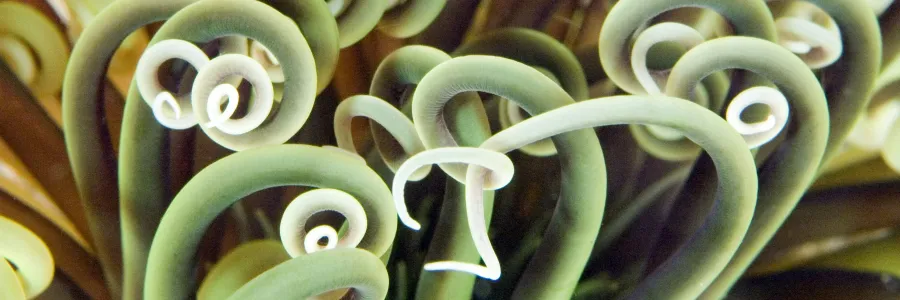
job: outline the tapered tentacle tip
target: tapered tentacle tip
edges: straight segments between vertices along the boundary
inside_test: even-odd
[[[411,218],[400,218],[401,221],[404,225],[413,230],[418,231],[421,229],[421,224],[410,217]]]
[[[427,271],[456,271],[468,273],[490,280],[497,280],[500,278],[501,272],[499,268],[494,268],[486,267],[475,264],[451,261],[439,261],[425,264],[423,268]]]

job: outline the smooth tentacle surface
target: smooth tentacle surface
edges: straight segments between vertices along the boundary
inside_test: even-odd
[[[826,78],[822,85],[828,100],[829,120],[829,131],[828,142],[823,160],[827,161],[833,157],[870,101],[871,91],[875,83],[877,72],[881,63],[881,38],[875,16],[870,9],[864,5],[860,6],[855,1],[837,0],[812,0],[808,2],[815,4],[833,18],[841,33],[841,39],[843,43],[843,51],[840,58],[831,66],[824,70]]]
[[[620,88],[632,94],[647,94],[654,95],[660,92],[670,95],[665,89],[660,88],[660,84],[666,81],[668,71],[657,71],[655,76],[644,72],[647,60],[659,58],[647,57],[645,52],[650,50],[653,45],[663,41],[676,42],[685,48],[690,48],[702,42],[702,35],[694,29],[683,25],[661,23],[640,31],[642,24],[658,14],[680,7],[688,6],[710,9],[730,21],[736,35],[753,36],[769,40],[775,40],[775,27],[770,13],[762,1],[652,1],[646,4],[635,1],[622,2],[611,10],[600,33],[600,40],[608,42],[599,43],[600,61],[609,78]],[[697,156],[699,150],[694,144],[671,131],[664,128],[654,127],[631,126],[632,134],[640,146],[653,156],[666,160],[679,161],[691,160]],[[709,77],[702,86],[697,86],[698,91],[685,98],[708,104],[709,109],[718,112],[727,92],[727,80],[724,74],[716,73]],[[640,32],[632,49],[626,46],[630,37],[637,32]],[[630,50],[632,59],[626,59]]]
[[[594,134],[586,129],[554,137],[554,143],[558,148],[564,181],[561,188],[562,196],[547,231],[546,238],[530,263],[518,286],[517,295],[538,298],[564,298],[571,294],[583,269],[600,226],[605,198],[605,167],[601,150]],[[427,147],[455,146],[454,138],[447,130],[441,111],[451,97],[462,92],[479,91],[495,94],[516,102],[533,116],[574,102],[565,91],[548,78],[533,68],[501,58],[472,55],[454,59],[437,66],[422,79],[414,95],[413,104],[413,120],[419,133]],[[460,182],[465,182],[465,169],[440,166],[444,171]],[[516,74],[516,76],[491,76],[494,74]]]
[[[392,103],[410,109],[409,95],[421,81],[423,77],[437,65],[450,59],[449,55],[434,48],[418,46],[409,46],[397,50],[386,58],[376,71],[370,90],[371,94],[380,96]],[[462,206],[465,187],[460,182],[449,179],[445,187],[449,192],[445,194],[440,217],[437,221],[433,239],[425,256],[425,260],[450,260],[472,264],[477,264],[481,251],[466,239],[458,239],[470,234],[470,229],[464,224],[456,224],[457,221],[466,219],[466,213]],[[451,135],[457,138],[458,145],[472,147],[477,146],[490,136],[490,130],[485,109],[476,93],[466,92],[453,97],[452,105],[448,106],[444,114]],[[416,288],[416,297],[422,299],[431,297],[448,298],[471,294],[474,286],[475,276],[453,272],[432,272],[423,270]],[[385,129],[379,125],[371,123],[376,146],[382,156],[397,157],[396,150],[391,150]],[[493,191],[483,191],[483,205],[489,209],[493,204]],[[424,171],[420,170],[413,173],[414,177]],[[484,221],[490,223],[490,214]],[[431,168],[430,164],[424,168]]]
[[[454,52],[455,56],[478,54],[483,55],[493,55],[507,58],[531,65],[556,81],[571,97],[577,101],[587,98],[587,85],[584,73],[574,54],[563,45],[547,35],[533,30],[518,28],[511,28],[494,31],[483,35],[463,45]],[[525,118],[520,112],[519,107],[515,102],[500,98],[499,117],[504,128]],[[525,153],[536,156],[550,156],[555,155],[557,151],[549,138],[527,146],[520,149]]]
[[[887,249],[876,244],[900,222],[900,209],[847,209],[869,194],[888,199],[900,177],[900,41],[900,3],[895,1],[643,0],[550,1],[478,0],[115,0],[0,2],[0,215],[23,225],[0,232],[0,298],[199,299],[291,298],[312,299],[713,299],[782,295],[770,287],[769,273],[799,266],[885,273],[874,287],[880,293],[895,293],[889,284],[899,273],[891,267],[852,262],[865,254],[849,251],[822,259],[841,248]],[[52,101],[61,94],[62,133],[54,124]],[[787,294],[825,299],[800,293],[803,287],[788,284]],[[796,279],[798,272],[784,272],[778,278]],[[398,220],[411,230],[396,231]]]
[[[753,162],[746,147],[732,142],[741,138],[733,131],[721,125],[722,119],[696,105],[677,98],[659,97],[621,96],[587,101],[560,108],[527,120],[492,137],[481,147],[499,151],[506,151],[544,137],[582,128],[614,124],[637,123],[661,125],[679,129],[689,138],[701,145],[713,158],[720,178],[716,206],[700,230],[692,237],[690,242],[634,289],[629,297],[634,299],[681,298],[689,299],[697,297],[718,274],[726,264],[740,244],[750,222],[750,215],[756,204],[756,181]],[[661,118],[651,111],[657,109],[669,112],[666,117]],[[658,100],[659,105],[648,105]],[[611,112],[608,114],[599,114],[595,112]]]
[[[225,299],[232,295],[242,286],[254,278],[290,258],[280,242],[272,240],[258,240],[242,244],[219,260],[206,276],[197,291],[197,299],[207,300],[220,299]]]
[[[754,72],[774,82],[786,99],[790,100],[793,122],[788,137],[779,147],[783,149],[767,159],[772,162],[760,168],[760,201],[749,232],[738,253],[724,273],[707,292],[710,298],[722,297],[725,293],[780,226],[812,181],[824,153],[828,132],[826,128],[828,119],[824,95],[814,76],[797,57],[773,43],[754,38],[738,37],[727,37],[704,43],[685,54],[684,61],[675,65],[667,89],[675,97],[688,95],[691,86],[696,85],[706,74],[727,68],[738,68]],[[767,56],[767,60],[752,59],[751,52]],[[740,52],[726,49],[743,49]]]
[[[302,127],[311,111],[316,90],[316,78],[312,54],[297,26],[289,19],[271,7],[252,1],[230,1],[226,3],[211,1],[201,1],[180,11],[162,26],[150,44],[152,48],[159,41],[175,39],[202,43],[230,35],[242,35],[265,44],[279,60],[285,76],[283,97],[274,116],[263,115],[255,123],[261,125],[242,135],[233,135],[217,127],[209,127],[210,114],[196,113],[201,129],[215,141],[228,148],[237,150],[267,145],[284,143]],[[166,194],[164,173],[147,174],[145,166],[154,166],[165,157],[165,132],[153,117],[152,109],[142,101],[139,91],[134,83],[126,103],[126,121],[123,126],[120,173],[120,186],[122,190],[122,218],[126,252],[129,257],[125,265],[131,268],[126,274],[132,276],[126,283],[136,286],[128,293],[139,294],[149,244],[164,209]],[[228,61],[229,57],[240,59],[232,54],[213,58],[205,68],[201,68],[192,88],[191,104],[194,111],[208,111],[207,100],[218,101],[205,96],[229,76],[236,74],[250,77],[246,68]],[[271,83],[258,68],[256,73],[264,77],[247,78],[252,83],[260,88]],[[256,106],[264,101],[256,101]],[[257,96],[264,97],[260,91]]]
[[[352,288],[352,299],[385,299],[388,288],[388,275],[381,260],[370,252],[359,249],[350,248],[330,250],[294,258],[275,267],[256,277],[234,293],[229,299],[244,299],[255,298],[278,299],[304,299],[330,291],[346,288]],[[328,270],[329,274],[325,277],[313,270]]]
[[[130,242],[126,240],[143,232],[146,240],[154,233],[151,227],[124,225],[122,231],[126,233],[120,238],[118,210],[119,190],[116,185],[116,162],[105,129],[98,89],[105,74],[105,64],[122,40],[131,32],[147,24],[167,18],[194,0],[157,2],[137,1],[116,1],[106,8],[85,30],[72,51],[72,56],[81,58],[70,62],[66,70],[62,99],[66,145],[81,198],[84,205],[97,251],[104,268],[104,273],[113,295],[121,295],[122,265],[128,268],[135,265],[129,257],[123,264],[121,256],[131,256],[129,246],[146,247],[146,243]],[[147,179],[141,186],[145,193],[157,195],[158,200],[164,192],[163,184],[153,185],[164,172],[157,168],[142,170],[141,178]],[[145,139],[160,139],[163,133],[160,126],[150,126],[141,132]],[[136,210],[150,214],[160,210],[157,203],[148,207],[141,207]],[[134,271],[124,272],[130,276],[142,276],[143,272],[140,268]],[[143,265],[143,259],[139,258],[137,265]],[[133,118],[129,118],[129,122],[140,122]],[[145,257],[141,253],[137,257]],[[160,160],[156,159],[154,165]]]
[[[305,185],[341,190],[357,198],[366,212],[368,229],[358,246],[380,256],[387,251],[396,231],[395,212],[391,205],[390,192],[378,176],[361,161],[353,156],[339,150],[299,145],[280,145],[259,148],[236,153],[214,163],[199,173],[181,190],[167,210],[161,221],[149,254],[144,294],[144,299],[186,299],[190,293],[192,262],[193,255],[205,230],[217,215],[241,198],[256,191],[271,187],[289,185]],[[364,282],[369,279],[354,277],[370,271],[317,274],[322,277],[330,277],[330,282]],[[267,290],[267,284],[289,284],[285,281],[295,282],[293,276],[276,276],[275,282],[264,283],[250,291]],[[286,262],[295,270],[308,260],[315,260],[313,254]],[[285,272],[280,268],[270,269],[276,273]],[[239,290],[232,297],[242,294]],[[326,250],[323,254],[338,250]]]
[[[481,277],[494,280],[498,279],[501,273],[499,261],[491,246],[487,233],[487,227],[484,217],[483,189],[496,190],[508,184],[513,175],[513,164],[505,155],[476,148],[455,147],[431,149],[416,155],[407,160],[398,170],[393,182],[394,201],[400,220],[408,227],[414,230],[421,230],[421,225],[410,216],[403,197],[404,185],[415,170],[427,165],[443,163],[463,163],[469,165],[475,165],[490,170],[490,176],[481,173],[479,177],[471,176],[471,180],[467,179],[466,186],[466,211],[469,216],[469,228],[477,250],[487,266],[476,265],[464,262],[448,261],[428,262],[423,268],[428,271],[444,271],[448,270],[472,273]]]
[[[411,121],[405,115],[390,104],[376,97],[361,95],[357,95],[346,99],[339,104],[335,114],[334,128],[338,147],[353,153],[357,153],[351,134],[351,121],[354,116],[365,116],[373,122],[383,126],[400,145],[405,154],[396,156],[392,155],[383,148],[379,148],[379,152],[386,165],[396,172],[400,166],[409,156],[417,154],[425,149]],[[410,179],[415,181],[422,180],[430,171],[431,167],[425,167],[416,171]]]

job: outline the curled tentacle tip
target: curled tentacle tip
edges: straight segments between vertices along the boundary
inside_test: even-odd
[[[354,248],[361,242],[366,232],[368,219],[362,206],[356,198],[349,194],[340,190],[323,188],[309,191],[299,195],[285,209],[279,228],[283,246],[291,257],[295,257],[317,251],[336,248]],[[334,211],[343,215],[349,224],[348,229],[341,238],[335,229],[328,225],[319,225],[308,231],[305,229],[307,221],[315,214],[324,211]],[[324,238],[327,242],[326,246],[319,245],[319,241]]]
[[[198,46],[186,41],[175,39],[170,39],[158,42],[147,48],[138,61],[135,73],[135,79],[138,90],[145,101],[153,110],[154,115],[160,124],[171,129],[186,129],[192,127],[198,123],[188,97],[176,97],[164,88],[158,79],[159,68],[165,62],[172,59],[182,59],[198,70],[202,69],[210,60]],[[174,112],[174,119],[170,114],[163,111],[162,104],[167,104]]]
[[[249,52],[252,58],[263,66],[271,79],[272,82],[279,83],[285,82],[284,71],[282,66],[276,56],[266,47],[261,43],[257,41],[252,41]]]
[[[421,224],[416,221],[412,220],[408,220],[403,222],[407,227],[415,231],[419,231],[421,228]]]
[[[239,91],[232,85],[227,83],[218,85],[211,91],[207,105],[207,113],[210,121],[203,125],[207,128],[211,128],[216,127],[222,124],[234,114],[237,108],[239,99]],[[224,99],[227,103],[224,111],[221,110],[221,105]]]
[[[319,225],[309,231],[304,239],[304,248],[307,253],[314,253],[314,252],[336,248],[338,239],[338,233],[333,227],[326,225]],[[325,239],[327,245],[320,245],[319,243],[321,239]]]
[[[750,148],[756,148],[768,142],[777,136],[783,129],[787,123],[789,112],[789,106],[785,97],[781,92],[773,88],[760,86],[747,89],[738,94],[735,98],[728,106],[726,113],[726,120],[736,131],[742,135]],[[741,116],[747,108],[756,104],[766,105],[769,109],[769,114],[761,121],[750,123],[745,122]]]
[[[843,50],[840,30],[832,18],[822,9],[811,3],[798,1],[791,3],[785,14],[777,19],[775,23],[778,33],[778,43],[790,51],[798,55],[810,68],[817,69],[831,65],[840,57]]]
[[[689,26],[683,24],[671,22],[664,22],[650,27],[640,33],[637,38],[632,49],[631,56],[631,65],[635,75],[639,83],[644,89],[645,93],[652,95],[656,95],[664,93],[660,87],[665,85],[667,75],[667,70],[657,71],[651,72],[647,65],[647,56],[651,48],[658,43],[667,42],[675,42],[689,49],[705,41],[705,38],[695,29]]]
[[[213,125],[203,129],[213,128],[225,134],[233,136],[246,134],[258,128],[266,121],[274,106],[274,88],[271,80],[264,67],[250,57],[238,54],[226,54],[214,58],[207,63],[204,68],[199,69],[197,77],[192,88],[191,101],[195,111],[202,108],[206,109],[207,114],[197,116],[208,125]],[[237,88],[230,84],[221,82],[232,75],[241,76],[251,83],[254,92],[246,115],[239,119],[231,119],[238,105],[239,95]],[[227,104],[224,112],[220,109],[224,100]]]
[[[152,111],[155,117],[160,123],[164,125],[175,122],[181,119],[182,111],[180,106],[173,95],[167,91],[163,91],[158,94],[155,98],[152,105]],[[163,109],[163,104],[167,104],[174,114],[174,119],[167,116]]]
[[[392,185],[393,197],[398,216],[403,224],[412,229],[417,230],[422,227],[409,214],[404,198],[405,184],[415,171],[427,165],[449,163],[463,163],[485,168],[483,190],[495,190],[507,185],[513,179],[514,167],[509,157],[502,153],[486,149],[462,147],[449,147],[447,148],[437,148],[424,151],[412,156],[404,162],[396,172]],[[479,169],[470,169],[469,173],[474,172]]]

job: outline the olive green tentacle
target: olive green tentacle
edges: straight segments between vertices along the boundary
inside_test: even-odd
[[[760,0],[733,1],[729,0],[678,0],[666,1],[654,0],[652,1],[619,1],[611,10],[605,21],[599,37],[599,53],[601,62],[606,73],[620,88],[632,94],[644,94],[643,89],[637,80],[628,58],[630,54],[628,43],[635,30],[655,16],[663,12],[677,8],[688,6],[706,8],[716,11],[732,24],[736,35],[753,36],[773,41],[777,38],[773,19],[764,1]]]
[[[651,274],[626,296],[630,299],[695,299],[726,265],[740,244],[748,227],[755,204],[757,185],[753,159],[742,138],[723,120],[714,113],[692,102],[683,99],[661,96],[616,96],[590,100],[568,105],[533,117],[495,135],[480,147],[505,152],[542,138],[576,130],[598,126],[633,123],[664,126],[675,128],[703,147],[713,159],[719,179],[716,205],[700,230],[673,256]],[[555,235],[546,235],[544,244],[563,245],[552,241]],[[538,252],[533,261],[549,259]],[[521,294],[517,297],[531,297],[531,294]],[[543,272],[552,272],[548,267]],[[486,60],[479,65],[487,65]]]
[[[683,183],[690,173],[691,169],[685,167],[671,172],[648,186],[630,201],[619,213],[615,215],[610,220],[603,222],[606,224],[598,236],[592,252],[596,255],[601,253],[609,247],[643,212],[669,190]]]
[[[9,1],[0,3],[0,49],[0,58],[5,60],[29,88],[44,110],[58,126],[62,126],[61,105],[57,97],[63,83],[63,71],[67,63],[69,55],[68,43],[64,35],[57,27],[55,23],[32,6],[22,3]],[[10,42],[23,46],[24,53],[18,53],[14,57],[12,52],[19,52],[8,47]]]
[[[505,129],[527,117],[522,115],[520,109],[515,103],[494,95],[490,101],[496,101],[495,105],[497,106],[496,111],[497,118],[501,129]],[[557,151],[551,140],[548,138],[523,147],[517,150],[532,156],[543,157],[555,155]],[[536,69],[559,85],[559,79],[549,71],[543,68],[534,66]]]
[[[877,74],[881,66],[881,36],[876,17],[868,6],[861,5],[855,0],[808,0],[830,15],[840,28],[843,52],[839,60],[824,71],[824,79],[822,85],[828,100],[828,108],[830,121],[828,141],[823,159],[827,161],[837,153],[841,145],[857,120],[863,113],[868,105]]]
[[[266,271],[291,258],[286,252],[281,243],[276,240],[257,240],[242,244],[220,259],[202,281],[197,293],[197,300],[206,300],[225,299],[232,295],[244,285]]]
[[[283,1],[268,0],[262,1],[273,7],[292,19],[298,26],[310,48],[314,57],[317,80],[316,94],[321,93],[330,83],[336,69],[340,48],[338,44],[339,37],[337,23],[331,14],[325,1]]]
[[[729,68],[737,68],[747,70],[771,80],[790,101],[793,121],[787,138],[760,169],[760,186],[759,205],[747,236],[732,261],[715,283],[708,288],[704,297],[721,298],[744,271],[788,216],[814,179],[825,149],[828,136],[828,115],[824,94],[815,77],[798,57],[776,44],[755,38],[737,37],[725,37],[702,44],[689,51],[673,69],[667,89],[673,97],[683,97],[708,73]]]
[[[440,50],[423,46],[408,46],[397,50],[383,60],[376,71],[370,90],[370,94],[381,97],[391,103],[400,104],[399,96],[415,87],[429,71],[441,63],[450,60],[450,56]],[[477,263],[479,256],[470,238],[461,239],[457,237],[469,235],[469,229],[465,222],[464,196],[463,185],[459,182],[448,180],[444,201],[429,250],[425,257],[426,261],[441,260],[450,260]],[[476,146],[483,142],[490,134],[487,118],[480,98],[474,93],[464,93],[455,96],[451,106],[447,108],[448,126],[459,144],[465,146]],[[418,282],[416,297],[420,299],[452,299],[459,295],[471,296],[475,275],[450,272],[431,272],[423,270]],[[388,137],[386,131],[379,125],[370,123],[379,151],[385,151],[379,140],[384,140]],[[485,190],[484,200],[486,207],[492,207],[494,192]]]
[[[393,8],[389,8],[382,16],[378,24],[378,29],[388,35],[398,38],[407,38],[422,32],[427,27],[436,19],[446,4],[447,0],[408,0],[404,3],[400,4]]]
[[[339,34],[338,36],[340,48],[346,48],[356,43],[361,40],[371,31],[375,28],[387,7],[387,1],[381,0],[355,0],[340,14],[335,17],[338,26]]]
[[[122,266],[119,217],[115,215],[97,215],[105,212],[118,211],[118,200],[119,192],[116,185],[116,167],[115,156],[105,134],[98,89],[104,79],[106,63],[123,39],[133,31],[147,24],[167,18],[195,0],[140,1],[135,0],[113,2],[90,23],[80,37],[72,51],[72,57],[78,57],[67,65],[62,97],[66,144],[78,188],[89,222],[92,234],[110,291],[114,298],[120,298]],[[163,171],[156,167],[142,170],[142,179],[131,184],[140,185],[145,191],[157,195],[154,199],[161,199],[163,192]],[[142,132],[146,138],[160,140],[165,132],[158,126],[147,128]],[[125,238],[141,230],[149,230],[148,237],[152,234],[152,228],[138,229],[125,227]],[[126,250],[137,243],[125,242]],[[152,159],[153,166],[157,166],[160,159]],[[132,118],[125,118],[130,122],[139,121]],[[152,214],[153,209],[146,211]],[[131,265],[126,261],[125,266]]]
[[[596,135],[590,130],[581,130],[552,138],[557,146],[562,167],[562,177],[561,198],[545,235],[545,242],[541,244],[519,283],[515,297],[546,299],[566,298],[571,295],[583,270],[600,227],[605,199],[605,164]],[[472,55],[454,59],[437,66],[422,79],[414,95],[413,106],[413,121],[427,148],[455,146],[455,142],[445,126],[442,111],[451,97],[462,92],[479,91],[495,94],[516,102],[533,116],[575,102],[568,94],[551,80],[533,68],[503,58]],[[457,180],[465,179],[464,169],[444,168],[446,172]]]
[[[546,71],[547,75],[563,87],[569,95],[577,101],[588,98],[588,90],[585,74],[576,56],[566,46],[544,33],[526,28],[505,28],[481,35],[458,48],[453,54],[459,56],[475,54],[500,56],[531,65],[539,70]],[[555,155],[557,151],[554,147],[551,140],[547,139],[519,149],[527,154],[535,156],[548,156]],[[508,127],[509,119],[506,115],[512,107],[517,109],[512,103],[503,100],[499,105],[500,120],[503,128]]]
[[[762,0],[741,1],[717,0],[678,0],[676,1],[626,1],[618,3],[610,12],[600,33],[599,52],[601,64],[611,80],[622,89],[632,94],[643,94],[647,93],[637,80],[630,58],[631,50],[629,43],[634,32],[655,16],[673,9],[686,6],[705,8],[716,11],[732,23],[736,34],[757,37],[774,41],[776,37],[775,25],[770,12]],[[672,141],[660,139],[641,126],[630,126],[630,130],[640,146],[655,157],[667,160],[689,160],[695,158],[699,152],[699,148],[688,140],[680,139]],[[728,80],[724,74],[716,73],[707,78],[702,86],[698,86],[698,95],[684,99],[708,98],[711,110],[718,112],[724,103],[729,84]]]
[[[587,99],[587,84],[585,74],[575,54],[561,43],[541,32],[525,28],[508,28],[495,31],[479,36],[475,39],[464,44],[453,52],[453,56],[471,55],[475,54],[500,56],[548,70],[558,78],[563,89],[577,101]]]
[[[367,251],[353,248],[341,248],[317,252],[309,255],[300,256],[280,264],[258,276],[236,291],[229,299],[305,299],[329,291],[345,288],[351,288],[352,299],[386,299],[389,282],[388,274],[384,265],[378,257]],[[316,270],[328,270],[326,275]]]
[[[258,140],[268,139],[270,143],[286,140],[296,133],[306,120],[311,111],[316,87],[314,83],[316,79],[310,49],[295,24],[272,8],[254,1],[201,1],[180,11],[161,27],[149,45],[168,39],[181,39],[201,43],[225,36],[238,34],[260,41],[278,57],[285,75],[284,96],[275,118],[249,133],[239,136],[230,136],[237,142],[253,140],[253,136],[263,136]],[[122,134],[120,180],[122,200],[122,216],[126,262],[127,290],[130,295],[140,295],[140,287],[143,281],[145,261],[151,240],[164,209],[166,194],[164,172],[148,166],[157,166],[160,161],[165,161],[165,131],[154,118],[151,110],[141,98],[138,89],[133,85],[126,103],[126,116]],[[225,135],[210,128],[201,128],[210,135]]]
[[[396,217],[390,192],[381,179],[358,158],[339,150],[302,145],[278,145],[257,148],[232,154],[214,163],[197,174],[177,195],[167,210],[161,221],[150,251],[144,295],[146,299],[186,299],[191,292],[190,273],[193,268],[192,257],[205,230],[219,214],[246,195],[270,187],[289,185],[305,185],[336,189],[347,192],[357,198],[367,214],[367,232],[358,246],[380,256],[388,250],[396,232]],[[277,279],[275,283],[291,280],[290,275]],[[360,270],[353,273],[364,273],[369,271]],[[321,274],[322,269],[311,270]],[[343,274],[340,276],[357,276],[352,274]]]
[[[353,142],[351,123],[353,117],[362,116],[366,117],[370,120],[370,124],[380,125],[370,127],[373,131],[377,129],[386,130],[388,135],[394,140],[388,140],[382,135],[382,139],[375,139],[376,147],[384,164],[394,173],[408,157],[417,154],[425,149],[415,130],[411,120],[389,103],[379,98],[366,95],[356,95],[343,100],[338,106],[335,112],[334,123],[334,133],[338,147],[353,153],[358,153]],[[417,181],[427,176],[431,169],[430,166],[417,170],[411,179]],[[400,149],[396,149],[395,144],[399,144]]]

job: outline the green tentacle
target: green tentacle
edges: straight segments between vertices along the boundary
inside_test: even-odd
[[[395,235],[397,221],[390,192],[381,179],[358,158],[338,150],[302,145],[279,145],[253,149],[233,154],[214,163],[197,174],[177,195],[163,217],[149,253],[144,293],[144,299],[186,299],[192,292],[191,274],[193,256],[205,230],[219,214],[246,195],[270,187],[289,185],[304,185],[342,190],[357,198],[367,214],[368,230],[358,246],[380,256],[387,251]],[[361,273],[371,272],[370,268],[361,268],[358,272],[337,274],[330,278],[335,281],[350,280]],[[293,280],[292,276],[280,276],[270,284],[279,284]],[[317,274],[326,278],[319,267]]]

